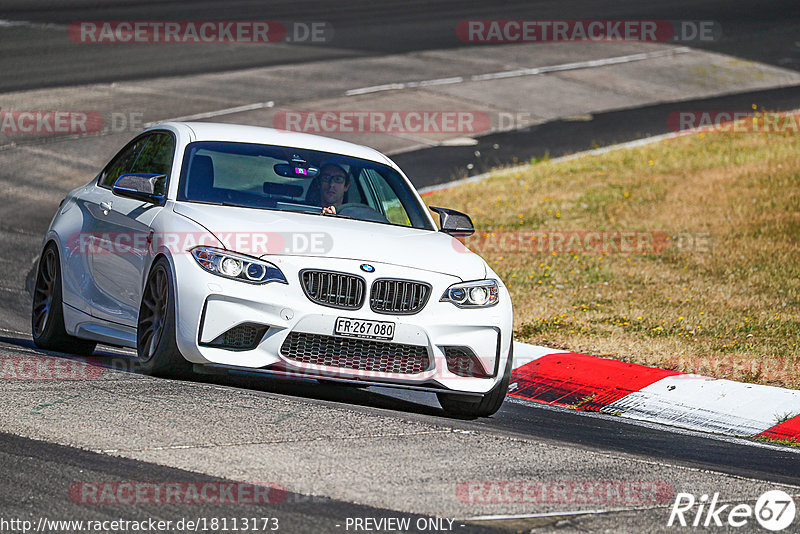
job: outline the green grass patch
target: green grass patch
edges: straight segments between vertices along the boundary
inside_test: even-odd
[[[522,341],[716,377],[800,388],[800,136],[790,133],[723,133],[693,134],[650,145],[560,162],[545,159],[520,170],[499,170],[488,180],[433,193],[425,199],[432,205],[446,206],[472,214],[481,240],[467,239],[465,244],[483,256],[509,287],[515,308],[515,335]]]

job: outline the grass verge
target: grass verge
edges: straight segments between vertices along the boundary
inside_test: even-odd
[[[754,438],[755,440],[773,444],[789,446],[796,447],[800,447],[800,442],[796,441],[792,439],[776,439],[760,436]]]
[[[464,241],[470,249],[482,255],[508,285],[515,308],[515,336],[518,340],[658,367],[741,381],[800,388],[800,134],[790,128],[780,132],[696,133],[644,146],[559,162],[540,161],[523,170],[500,170],[487,180],[433,193],[425,198],[429,205],[447,206],[471,214],[478,232]]]

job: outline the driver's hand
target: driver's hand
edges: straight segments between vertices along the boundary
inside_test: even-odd
[[[336,214],[336,210],[335,206],[327,206],[323,208],[322,213],[329,214]]]

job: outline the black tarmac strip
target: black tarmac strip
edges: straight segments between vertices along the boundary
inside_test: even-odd
[[[536,159],[548,157],[553,158],[599,147],[607,146],[671,132],[667,122],[670,113],[692,111],[750,111],[754,104],[759,111],[779,112],[800,109],[800,85],[782,88],[740,93],[718,97],[677,102],[596,114],[574,120],[556,120],[525,129],[477,137],[478,144],[471,146],[439,146],[393,155],[392,159],[397,163],[419,188],[440,184],[478,174],[500,167],[529,162]]]

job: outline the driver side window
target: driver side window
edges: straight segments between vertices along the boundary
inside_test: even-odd
[[[175,151],[175,143],[172,135],[164,132],[157,132],[136,139],[120,152],[104,170],[98,183],[101,187],[111,188],[120,176],[127,173],[143,173],[164,175],[169,176]],[[165,194],[166,178],[162,178],[156,182],[156,194]]]
[[[166,194],[166,182],[171,170],[174,153],[175,145],[172,135],[165,133],[156,133],[149,136],[147,142],[142,149],[132,166],[127,172],[134,173],[142,173],[164,175],[164,177],[157,180],[155,186],[155,194],[162,195]]]
[[[384,177],[373,169],[365,169],[362,173],[362,179],[369,183],[376,197],[376,202],[380,204],[374,208],[383,213],[390,223],[403,226],[411,226],[411,222],[406,211],[397,195]]]
[[[148,137],[146,136],[135,140],[122,150],[107,166],[102,173],[98,182],[101,187],[111,188],[119,177],[129,171],[132,167],[141,150],[147,142]]]

